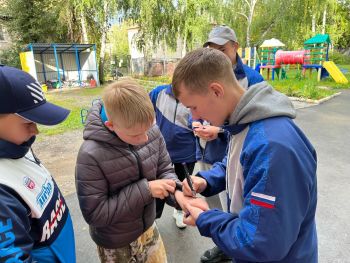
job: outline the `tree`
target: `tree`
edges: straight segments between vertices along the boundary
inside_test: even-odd
[[[252,25],[255,8],[258,1],[259,0],[244,0],[245,5],[244,6],[242,9],[242,12],[236,12],[241,15],[247,20],[246,39],[246,44],[249,48],[250,46],[250,33]]]
[[[80,17],[83,17],[82,22],[87,25],[87,31],[89,40],[97,43],[97,47],[99,51],[99,79],[103,84],[104,76],[104,69],[106,48],[107,34],[111,26],[111,21],[115,16],[119,6],[118,2],[114,0],[86,0],[78,1],[74,1],[74,2],[79,11]],[[82,23],[82,29],[84,29],[84,25]]]
[[[120,24],[116,24],[112,26],[110,32],[109,30],[108,38],[112,48],[111,53],[116,56],[118,60],[122,59],[125,64],[129,55],[128,33],[127,29],[129,28],[129,23],[125,22],[124,22]]]
[[[140,27],[140,33],[139,42],[141,47],[146,49],[146,43],[150,43],[158,45],[164,40],[169,48],[175,49],[178,39],[181,39],[187,49],[189,50],[202,44],[212,26],[213,18],[217,14],[221,7],[221,0],[180,0],[176,1],[166,0],[162,0],[134,1],[131,0],[127,1],[123,1],[122,7],[127,17]],[[217,20],[221,21],[218,14]]]
[[[61,6],[64,2],[64,0],[51,0],[47,1],[33,0],[5,0],[1,8],[1,12],[5,15],[10,18],[5,24],[13,40],[20,44],[26,44],[34,42],[63,42],[66,40],[67,30],[65,23],[60,23],[59,18],[60,10]]]

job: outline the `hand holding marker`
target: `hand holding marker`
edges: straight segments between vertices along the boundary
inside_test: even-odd
[[[191,190],[193,198],[194,197],[196,197],[196,192],[193,187],[193,183],[187,167],[186,163],[182,163],[182,164],[184,168],[186,179],[189,186]]]

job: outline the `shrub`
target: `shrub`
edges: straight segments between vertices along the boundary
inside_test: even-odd
[[[343,54],[337,51],[332,51],[334,52],[330,52],[329,59],[330,60],[334,62],[336,64],[345,65],[349,65],[350,63],[350,56],[346,55]]]
[[[20,54],[19,56],[20,51],[20,47],[16,46],[13,46],[9,48],[1,51],[0,52],[0,63],[5,65],[15,67],[21,69],[20,58]]]

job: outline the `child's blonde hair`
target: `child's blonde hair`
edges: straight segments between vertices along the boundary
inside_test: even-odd
[[[103,96],[103,100],[107,116],[109,120],[126,128],[130,128],[136,125],[149,126],[154,123],[155,115],[154,108],[151,102],[148,94],[143,87],[142,87],[135,81],[131,79],[125,79],[113,83],[109,85],[104,89]]]

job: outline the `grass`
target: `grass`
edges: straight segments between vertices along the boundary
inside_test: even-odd
[[[306,72],[306,76],[304,78],[301,74],[301,71],[296,69],[290,69],[286,71],[287,79],[279,80],[278,79],[273,81],[271,80],[268,81],[275,89],[289,96],[310,99],[318,100],[332,95],[340,91],[338,89],[347,89],[350,87],[350,83],[346,84],[338,84],[330,77],[323,79],[319,82],[317,80],[317,75],[316,71],[313,71],[310,78],[309,72]],[[347,70],[345,76],[350,82],[350,65],[340,65],[339,68]],[[266,72],[263,76],[266,78]]]
[[[90,108],[92,100],[96,99],[101,97],[103,87],[98,87],[96,88],[86,88],[67,90],[55,92],[50,92],[46,94],[46,99],[50,102],[58,105],[68,109],[71,111],[67,119],[62,123],[58,125],[52,126],[45,126],[39,125],[39,129],[42,134],[47,135],[51,135],[60,134],[70,130],[81,129],[83,128],[81,121],[80,113],[82,108]]]
[[[81,110],[90,108],[93,100],[101,98],[102,94],[103,86],[95,88],[82,88],[78,89],[56,90],[46,93],[46,99],[50,102],[60,106],[68,109],[71,111],[69,115],[66,120],[62,123],[54,126],[47,126],[39,125],[39,129],[41,134],[46,135],[52,135],[61,134],[65,132],[83,128],[81,117]],[[167,84],[167,82],[161,82],[162,78],[158,78],[154,81],[149,78],[147,79],[137,79],[141,86],[143,86],[146,90],[148,92],[154,88],[159,85]]]

